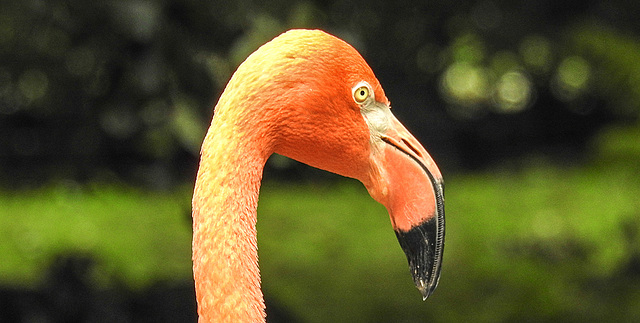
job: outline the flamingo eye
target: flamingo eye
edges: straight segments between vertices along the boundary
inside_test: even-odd
[[[356,103],[360,104],[362,103],[369,97],[370,91],[368,87],[363,85],[356,88],[353,93],[353,97],[356,102]]]

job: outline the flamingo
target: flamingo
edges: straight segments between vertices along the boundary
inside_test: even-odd
[[[434,161],[423,147],[391,113],[389,101],[370,67],[356,50],[341,39],[319,30],[290,30],[261,46],[237,68],[215,106],[213,118],[203,143],[192,203],[193,229],[193,271],[200,322],[263,322],[266,318],[258,261],[256,228],[257,204],[263,169],[269,156],[278,153],[309,165],[361,181],[375,200],[385,205],[401,247],[406,255],[414,282],[425,300],[435,289],[439,280],[444,242],[444,201],[442,176]]]

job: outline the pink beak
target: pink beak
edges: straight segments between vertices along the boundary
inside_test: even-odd
[[[395,117],[391,118],[388,130],[379,135],[383,143],[379,147],[382,152],[376,153],[375,162],[381,171],[382,178],[377,179],[378,184],[368,189],[373,197],[386,206],[399,242],[407,257],[414,282],[425,300],[431,295],[437,286],[440,274],[444,244],[445,225],[444,212],[444,188],[442,176],[434,161],[422,146]]]

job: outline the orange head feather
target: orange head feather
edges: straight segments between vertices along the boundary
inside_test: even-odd
[[[361,144],[368,142],[369,130],[363,120],[360,108],[352,98],[352,89],[358,82],[365,81],[371,85],[378,101],[389,104],[382,88],[371,69],[356,50],[344,41],[318,30],[290,30],[264,45],[246,59],[233,76],[216,109],[216,114],[222,114],[221,109],[227,108],[235,110],[235,119],[245,119],[251,121],[259,121],[261,128],[268,132],[273,151],[310,165],[349,177],[362,178],[365,174],[359,173],[368,162],[368,146]],[[355,167],[354,163],[360,163],[362,167]]]
[[[290,30],[254,51],[237,69],[219,100],[211,126],[203,144],[201,161],[193,199],[194,229],[194,270],[200,315],[218,311],[213,317],[241,318],[243,314],[233,313],[233,308],[241,308],[254,314],[243,318],[259,318],[263,316],[255,240],[255,211],[262,169],[269,155],[276,152],[313,166],[361,180],[374,198],[386,206],[400,243],[407,256],[415,283],[425,298],[432,293],[438,282],[444,240],[444,217],[442,176],[428,153],[391,113],[388,99],[370,67],[355,49],[340,39],[318,30]],[[247,298],[238,297],[247,289]],[[239,306],[230,306],[227,298]]]

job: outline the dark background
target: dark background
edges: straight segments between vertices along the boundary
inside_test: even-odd
[[[0,186],[6,191],[26,192],[58,181],[83,186],[93,183],[123,183],[151,191],[168,191],[193,182],[197,167],[199,146],[212,114],[212,108],[234,69],[258,46],[289,28],[320,28],[348,41],[363,54],[382,84],[398,118],[420,139],[447,177],[508,170],[516,173],[543,160],[546,168],[586,167],[598,159],[603,168],[612,161],[635,170],[630,173],[638,176],[636,133],[632,130],[610,140],[617,154],[601,157],[594,148],[604,130],[620,127],[637,130],[640,107],[640,3],[633,1],[423,1],[267,1],[156,1],[4,0],[0,2]],[[45,286],[27,290],[7,286],[0,301],[15,305],[16,313],[0,315],[0,320],[29,322],[28,307],[40,312],[49,321],[118,321],[158,321],[160,316],[141,314],[174,308],[193,320],[192,289],[156,286],[135,293],[122,286],[108,292],[95,290],[82,280],[83,270],[92,266],[90,255],[63,255],[51,265]],[[266,180],[290,182],[340,181],[339,177],[278,157],[267,164]],[[64,312],[69,303],[54,303],[59,290],[67,288],[75,312]],[[635,283],[639,279],[640,264],[637,255],[625,267]],[[166,300],[165,293],[184,297]],[[637,233],[636,221],[627,229]],[[82,314],[106,312],[95,317]]]
[[[560,162],[572,163],[585,157],[585,144],[600,128],[610,123],[635,122],[638,112],[636,22],[637,3],[622,1],[595,1],[565,2],[551,1],[407,2],[370,1],[365,5],[348,2],[301,2],[273,1],[268,4],[236,1],[220,4],[214,1],[109,1],[102,3],[79,1],[4,1],[2,5],[0,67],[0,147],[2,162],[1,183],[6,186],[34,186],[55,178],[85,181],[104,176],[115,176],[154,187],[167,187],[193,178],[200,140],[212,113],[212,107],[233,70],[250,52],[284,30],[295,27],[320,28],[344,38],[361,51],[382,82],[399,118],[420,138],[446,172],[473,170],[504,162],[532,152],[540,152]],[[527,95],[511,105],[501,103],[495,88],[502,76],[509,71],[524,79]],[[456,93],[443,85],[446,73],[453,71],[472,80]]]

